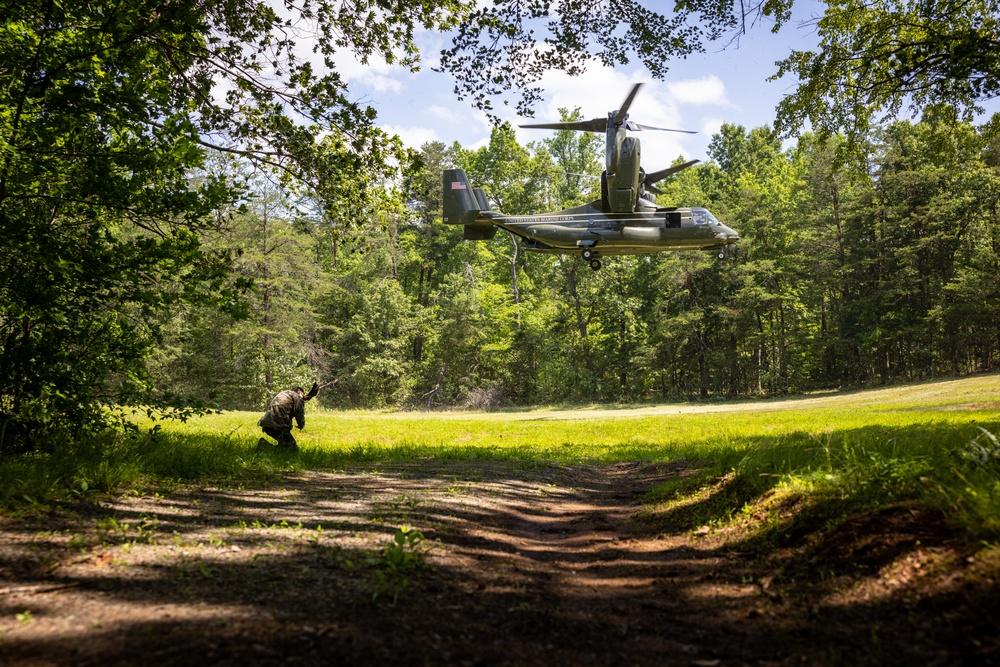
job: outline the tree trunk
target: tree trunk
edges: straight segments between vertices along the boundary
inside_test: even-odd
[[[516,263],[519,249],[516,236],[512,232],[508,231],[513,247],[513,253],[510,260],[512,281],[512,292],[514,303],[517,307],[516,318],[519,325],[521,321],[519,303],[519,292],[517,280],[517,267]]]

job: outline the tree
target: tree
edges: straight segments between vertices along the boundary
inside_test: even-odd
[[[15,422],[42,418],[75,427],[102,418],[101,404],[149,397],[141,363],[157,336],[156,314],[182,302],[211,301],[235,313],[239,294],[224,287],[228,256],[204,249],[199,235],[214,225],[214,212],[230,206],[243,195],[243,187],[206,167],[206,148],[245,155],[295,176],[327,181],[342,168],[363,175],[381,169],[394,144],[371,126],[372,113],[346,101],[337,76],[315,77],[311,63],[297,56],[295,35],[279,31],[293,26],[263,3],[211,3],[201,2],[65,3],[39,0],[4,3],[0,51],[0,231],[8,247],[0,262],[0,410]],[[437,9],[398,10],[394,29],[355,27],[353,15],[331,14],[318,48],[329,55],[337,44],[354,46],[364,56],[382,50],[391,59],[396,37],[415,20],[432,26]],[[317,142],[321,126],[338,128],[340,133]],[[230,85],[222,100],[212,90],[223,80]],[[292,122],[294,115],[316,126]]]
[[[946,103],[962,109],[967,120],[975,112],[981,112],[978,103],[1000,95],[1000,4],[992,0],[891,0],[871,3],[864,0],[830,0],[823,16],[815,23],[820,40],[819,51],[795,51],[781,63],[773,80],[789,74],[798,77],[798,88],[778,106],[778,129],[788,135],[808,121],[823,137],[844,129],[851,140],[865,136],[875,121],[893,118],[905,104],[914,112],[931,103]]]
[[[557,206],[561,208],[570,208],[600,198],[600,182],[599,177],[602,170],[603,140],[599,134],[591,132],[580,132],[572,130],[557,130],[552,137],[541,140],[554,160],[557,170],[555,174]],[[582,120],[582,114],[578,106],[571,112],[564,108],[559,109],[561,121],[568,122]]]
[[[874,217],[877,255],[878,304],[877,311],[879,357],[875,364],[883,381],[895,378],[915,379],[934,373],[941,351],[935,325],[928,315],[944,298],[944,290],[956,277],[956,257],[966,243],[966,233],[978,220],[982,204],[977,193],[990,189],[989,177],[981,162],[982,141],[972,127],[957,122],[951,109],[934,106],[927,109],[921,122],[915,124],[901,121],[891,125],[883,132],[879,168],[875,175],[874,190],[879,213]]]
[[[440,69],[454,75],[460,99],[469,98],[476,107],[492,114],[494,98],[513,92],[517,93],[516,107],[520,115],[528,115],[541,92],[536,84],[545,72],[556,69],[573,76],[583,72],[588,63],[598,62],[606,66],[628,63],[633,54],[657,79],[665,76],[672,60],[703,51],[707,42],[740,32],[763,16],[774,19],[779,25],[788,19],[792,0],[754,0],[749,3],[732,3],[692,0],[676,3],[670,15],[649,9],[636,0],[588,0],[573,2],[550,0],[523,2],[519,0],[497,0],[491,3],[474,3],[456,28],[453,46],[441,53]]]
[[[513,128],[508,121],[492,129],[489,144],[473,152],[457,156],[464,166],[470,181],[478,187],[482,187],[497,209],[509,215],[519,215],[546,210],[555,203],[553,194],[554,168],[549,153],[537,150],[533,152],[517,143]]]
[[[417,323],[412,302],[404,294],[398,282],[388,277],[337,285],[322,298],[324,341],[329,351],[331,368],[336,369],[337,376],[346,380],[334,400],[343,405],[370,407],[399,406],[407,401],[415,381],[411,352],[413,332]]]
[[[148,365],[157,389],[180,396],[199,396],[227,407],[260,410],[278,390],[295,384],[308,385],[315,377],[315,371],[325,366],[322,352],[316,344],[314,303],[325,290],[327,282],[316,259],[316,239],[309,228],[296,223],[288,192],[265,173],[251,173],[244,166],[241,177],[253,190],[246,204],[218,218],[218,229],[204,235],[204,247],[231,254],[230,285],[241,283],[254,285],[242,298],[244,309],[237,318],[208,304],[181,304],[164,325],[163,335]],[[228,168],[236,174],[237,164]]]
[[[802,242],[808,250],[812,279],[807,290],[817,325],[812,343],[810,376],[817,385],[834,385],[855,383],[861,352],[852,322],[858,297],[865,289],[852,273],[854,247],[849,242],[852,222],[865,215],[857,211],[871,188],[870,176],[863,165],[845,163],[837,157],[842,153],[843,139],[839,134],[827,141],[820,141],[814,134],[807,134],[799,140],[795,157],[803,175],[805,187],[800,190],[803,220]]]
[[[202,246],[200,235],[214,225],[214,213],[232,207],[244,194],[243,186],[206,166],[208,151],[236,154],[308,185],[322,202],[324,220],[347,226],[365,217],[382,193],[381,180],[405,159],[398,142],[375,127],[375,111],[352,100],[333,60],[337,51],[349,51],[362,62],[375,58],[416,68],[420,59],[413,38],[416,28],[443,29],[462,21],[457,47],[443,65],[448,70],[465,47],[462,38],[497,29],[487,14],[497,10],[517,32],[537,13],[520,2],[504,1],[484,14],[461,0],[410,2],[304,0],[228,2],[139,0],[129,3],[101,1],[9,0],[2,3],[0,38],[0,231],[7,245],[0,266],[0,412],[17,421],[47,416],[72,426],[102,419],[101,404],[148,399],[151,387],[141,365],[157,335],[156,313],[200,299],[237,312],[239,295],[225,276],[230,258]],[[628,22],[637,40],[622,41],[608,18],[598,26],[605,62],[624,61],[633,46],[652,63],[661,50],[657,16],[628,1]],[[532,73],[575,60],[588,44],[566,29],[588,20],[591,8],[572,4],[558,8],[553,43],[560,57],[531,65]],[[460,76],[460,81],[525,82],[518,62],[509,61]]]

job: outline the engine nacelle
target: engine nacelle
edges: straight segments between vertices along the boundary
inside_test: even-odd
[[[633,137],[625,137],[621,143],[617,170],[613,175],[608,173],[608,200],[612,212],[620,213],[633,212],[638,195],[640,170],[640,141]]]

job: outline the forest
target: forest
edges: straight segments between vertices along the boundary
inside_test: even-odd
[[[996,277],[1000,258],[1000,118],[978,126],[959,121],[951,107],[931,106],[915,121],[896,121],[849,151],[836,139],[823,143],[808,133],[786,148],[770,127],[747,128],[728,124],[711,140],[709,161],[666,181],[657,202],[665,206],[706,206],[743,238],[720,259],[713,251],[616,257],[595,273],[578,256],[520,253],[513,237],[500,233],[491,241],[462,241],[461,227],[441,224],[441,170],[456,164],[484,187],[496,208],[514,214],[570,207],[600,196],[598,178],[603,160],[602,136],[564,131],[521,147],[508,124],[494,129],[489,145],[476,150],[426,143],[400,179],[383,182],[365,223],[350,227],[318,214],[265,172],[249,174],[252,194],[244,208],[220,210],[208,243],[237,257],[230,282],[252,284],[239,317],[210,306],[183,307],[166,319],[149,367],[159,386],[179,395],[210,397],[222,406],[254,409],[283,386],[340,378],[336,391],[322,396],[323,404],[341,407],[492,407],[554,403],[629,402],[773,396],[823,389],[867,387],[992,370],[997,357],[1000,290]],[[219,167],[237,171],[237,161]]]
[[[538,82],[547,71],[577,74],[590,63],[637,63],[662,80],[670,62],[735,39],[766,19],[776,29],[791,20],[792,1],[742,5],[687,3],[661,14],[637,2],[555,3],[375,2],[89,3],[9,2],[0,45],[0,315],[0,414],[18,448],[41,426],[64,435],[113,422],[123,406],[181,416],[205,409],[258,408],[278,389],[315,380],[338,383],[320,399],[327,407],[426,408],[768,397],[807,391],[875,386],[993,369],[996,353],[998,119],[983,123],[979,104],[997,95],[996,63],[985,55],[996,31],[995,7],[944,1],[873,8],[851,1],[830,3],[817,23],[818,51],[791,51],[775,74],[799,82],[778,107],[773,127],[722,126],[702,164],[664,183],[663,206],[705,206],[743,237],[733,252],[622,257],[593,273],[576,257],[530,255],[505,233],[488,242],[462,242],[459,229],[441,224],[440,173],[445,167],[461,166],[506,214],[553,210],[595,199],[601,154],[598,136],[558,132],[522,147],[493,111],[501,101],[526,114],[543,95]],[[436,143],[410,148],[378,127],[376,110],[354,99],[337,68],[340,54],[418,70],[422,55],[414,35],[420,30],[448,35],[435,67],[454,78],[456,97],[496,122],[488,145],[476,150]]]

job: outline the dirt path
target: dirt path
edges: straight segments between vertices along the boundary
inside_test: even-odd
[[[793,535],[781,551],[761,550],[745,535],[670,528],[669,516],[637,520],[642,495],[655,483],[682,472],[682,467],[639,465],[524,468],[484,462],[432,463],[300,475],[267,490],[188,489],[160,497],[131,497],[101,504],[65,507],[2,521],[0,530],[0,665],[482,664],[619,665],[985,664],[1000,657],[996,550],[968,551],[934,519],[905,507],[860,517],[819,541]],[[384,549],[400,526],[412,526],[428,539],[415,548]]]

